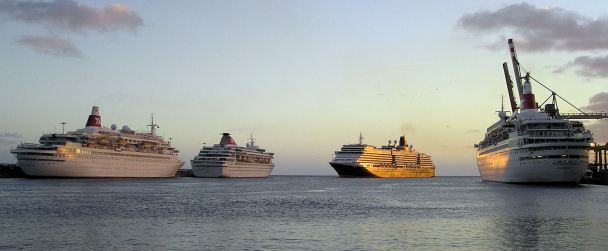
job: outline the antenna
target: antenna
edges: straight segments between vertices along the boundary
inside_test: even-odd
[[[255,137],[254,139],[251,132],[250,134],[250,139],[249,137],[250,142],[250,146],[254,146],[255,141]]]
[[[153,112],[151,115],[151,123],[148,125],[146,126],[151,127],[151,134],[154,136],[156,136],[156,129],[160,127],[158,125],[154,123],[154,121]]]
[[[361,132],[360,131],[359,141],[359,145],[360,145],[364,144],[362,143],[364,138],[363,137]]]
[[[507,112],[504,109],[504,95],[501,95],[501,110],[496,112],[498,113],[498,115],[501,119],[505,119],[509,116],[507,116]]]

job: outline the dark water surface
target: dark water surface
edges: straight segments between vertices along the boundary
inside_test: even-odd
[[[153,179],[0,179],[0,249],[161,249],[213,250],[280,249],[332,250],[459,249],[548,249],[605,250],[608,246],[608,186],[531,186],[481,182],[478,177],[438,177],[430,179],[352,179],[329,177],[276,176],[265,179],[209,179],[187,178]]]

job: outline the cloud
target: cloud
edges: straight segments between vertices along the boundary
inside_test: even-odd
[[[30,1],[4,0],[0,3],[0,14],[3,14],[15,20],[33,24],[40,24],[50,28],[60,28],[78,32],[88,29],[103,32],[113,31],[123,29],[129,30],[134,32],[143,25],[143,19],[135,12],[130,10],[127,5],[117,4],[113,4],[99,10],[76,2],[72,0],[55,0],[50,2]]]
[[[143,19],[135,12],[130,10],[128,6],[121,4],[112,4],[100,9],[81,4],[73,0],[34,1],[0,0],[0,17],[6,17],[10,20],[18,21],[30,24],[39,25],[47,28],[52,35],[48,35],[24,36],[16,42],[19,44],[30,47],[39,52],[44,54],[62,57],[82,57],[80,50],[71,42],[66,39],[56,36],[58,30],[80,33],[89,30],[100,32],[111,32],[119,30],[127,30],[135,33],[139,28],[143,26]]]
[[[602,92],[596,94],[589,99],[589,104],[586,106],[582,107],[583,110],[587,112],[608,112],[608,92]]]
[[[567,51],[601,50],[608,49],[608,17],[590,18],[556,7],[542,8],[526,3],[509,5],[494,11],[485,10],[463,15],[458,21],[458,26],[465,30],[476,34],[491,33],[496,33],[507,30],[515,34],[517,45],[530,51],[562,50]],[[490,44],[486,48],[494,49],[496,44]],[[504,38],[500,42],[504,44]]]
[[[506,6],[495,11],[485,10],[463,15],[458,21],[458,26],[474,34],[498,34],[505,31],[514,34],[517,46],[533,52],[546,51],[551,50],[572,52],[577,51],[604,51],[608,49],[608,17],[604,16],[597,18],[586,17],[574,12],[555,7],[540,8],[528,3],[521,3]],[[554,69],[553,73],[563,73],[567,70],[574,69],[576,74],[589,78],[608,78],[608,56],[579,56],[570,62]],[[482,46],[487,49],[494,50],[506,48],[504,35],[500,35],[498,41],[488,43]]]
[[[23,36],[21,39],[17,40],[17,43],[22,45],[27,46],[39,52],[55,56],[64,57],[82,57],[82,54],[71,42],[58,37],[50,36]]]
[[[608,78],[608,56],[579,56],[572,61],[564,65],[557,68],[552,72],[557,73],[562,73],[568,69],[574,68],[576,73],[578,75],[590,78]]]
[[[21,135],[17,133],[6,132],[4,133],[0,133],[0,146],[12,146],[17,144],[18,140],[22,138],[22,135]]]
[[[593,134],[594,141],[598,143],[603,144],[608,143],[608,120],[601,120],[596,122],[595,122],[586,126],[586,129],[591,131]]]
[[[582,107],[582,110],[586,112],[608,112],[608,92],[601,92],[603,93],[598,93],[591,97],[587,106]],[[608,142],[608,120],[597,120],[586,126],[586,128],[592,132],[594,136],[594,140],[599,143],[604,143]]]

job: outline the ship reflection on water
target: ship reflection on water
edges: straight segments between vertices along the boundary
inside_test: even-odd
[[[589,231],[601,231],[601,227],[597,229],[596,223],[601,222],[607,223],[606,217],[593,210],[593,206],[588,206],[594,199],[590,198],[589,188],[581,185],[522,185],[487,183],[494,195],[495,211],[491,217],[491,233],[494,237],[497,247],[518,247],[514,249],[545,249],[555,247],[552,245],[559,245],[562,249],[599,248],[601,243],[605,243],[608,239],[600,235],[595,235]],[[575,198],[569,196],[575,194],[580,195]]]

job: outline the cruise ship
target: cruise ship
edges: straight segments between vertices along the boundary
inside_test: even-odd
[[[19,165],[26,175],[34,177],[173,177],[184,162],[178,159],[178,150],[171,147],[170,142],[164,141],[162,137],[155,135],[158,125],[154,124],[153,117],[150,126],[152,130],[148,133],[136,133],[127,126],[123,126],[119,131],[115,124],[109,128],[101,126],[101,119],[98,106],[93,106],[91,114],[88,118],[85,128],[65,133],[55,133],[42,135],[39,140],[39,144],[29,143],[23,143],[10,151],[16,156]]]
[[[211,147],[203,147],[195,158],[191,161],[192,169],[194,176],[199,177],[217,178],[221,177],[232,178],[253,178],[268,177],[274,166],[272,160],[275,153],[270,153],[265,150],[258,147],[255,143],[253,136],[251,136],[250,140],[245,147],[238,146],[229,133],[223,133],[219,144],[215,144]]]
[[[482,180],[512,183],[578,183],[584,175],[589,162],[588,156],[593,140],[591,132],[585,129],[582,123],[578,121],[571,121],[560,116],[555,104],[548,104],[541,110],[535,100],[530,81],[531,77],[528,72],[522,79],[519,72],[519,62],[516,57],[513,41],[510,39],[508,43],[510,48],[520,100],[520,107],[515,103],[510,79],[506,63],[503,64],[511,105],[511,115],[502,109],[498,113],[499,120],[487,129],[484,139],[475,146],[478,167]],[[525,81],[522,85],[521,80]]]
[[[335,152],[335,156],[329,164],[333,167],[340,177],[370,177],[393,178],[429,178],[435,176],[435,166],[430,155],[423,153],[416,152],[412,145],[408,145],[404,136],[400,136],[399,144],[394,140],[392,145],[390,139],[387,145],[379,148],[367,144],[363,144],[363,138],[360,133],[359,144],[347,144],[342,146],[341,150]]]

